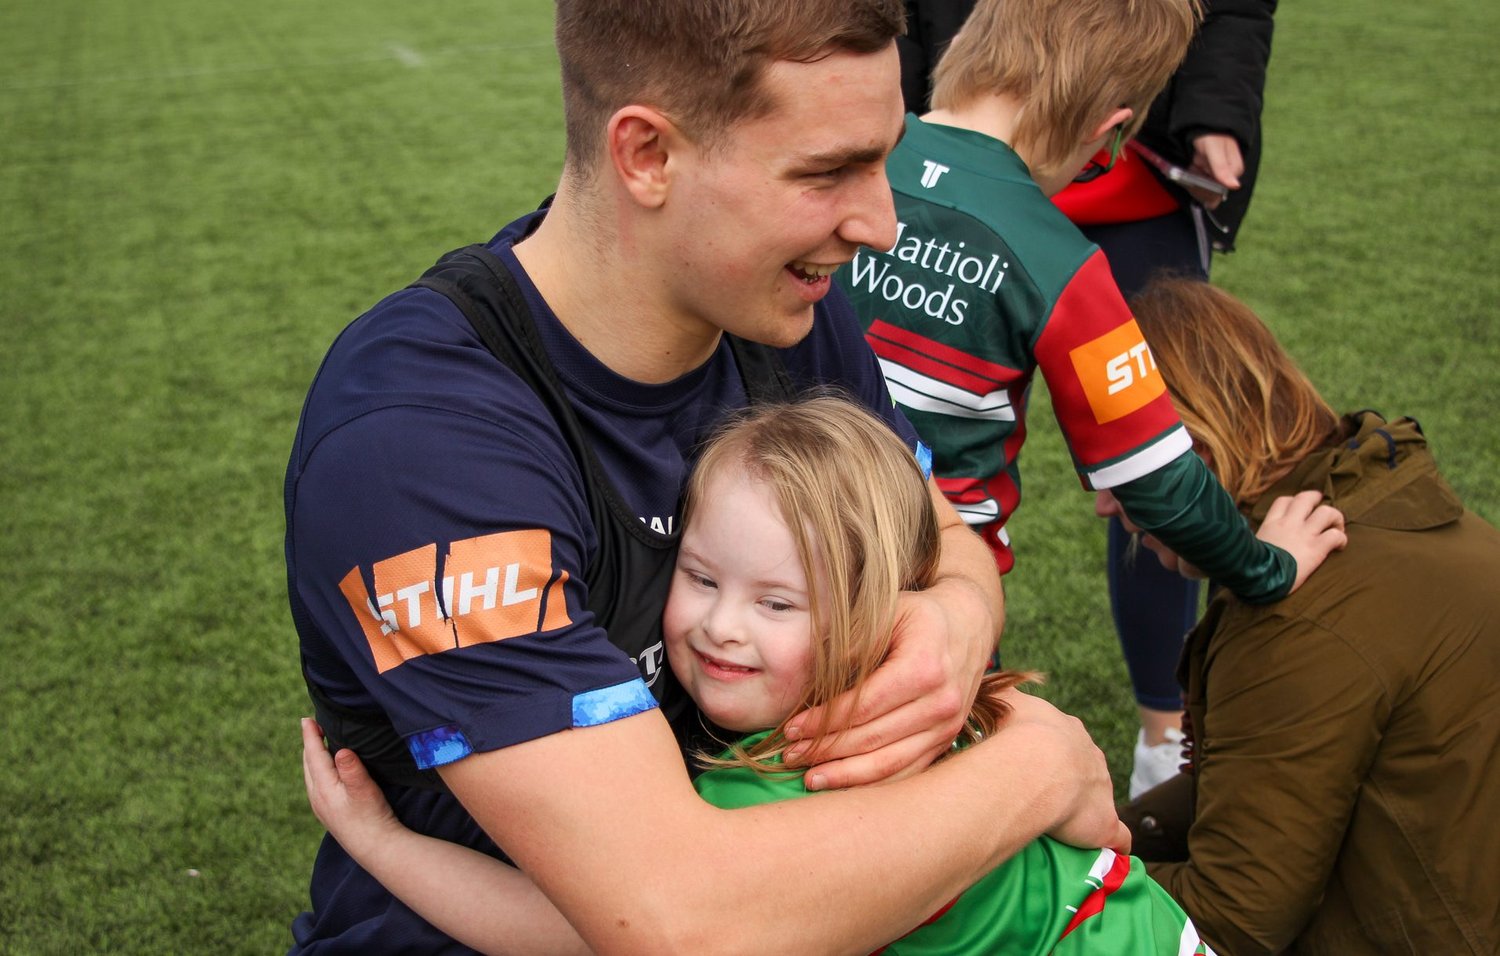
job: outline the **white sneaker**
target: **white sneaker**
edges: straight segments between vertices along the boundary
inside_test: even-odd
[[[1177,775],[1183,762],[1182,753],[1183,732],[1170,727],[1165,733],[1166,741],[1149,747],[1145,742],[1144,730],[1139,731],[1134,751],[1134,766],[1130,777],[1128,792],[1131,800]]]

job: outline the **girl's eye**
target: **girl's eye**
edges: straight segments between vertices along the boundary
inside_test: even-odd
[[[795,605],[773,598],[767,598],[762,600],[761,605],[774,612],[783,612],[792,610]]]
[[[712,589],[716,588],[716,582],[712,579],[697,573],[690,571],[685,571],[686,576],[689,578],[690,582],[697,586],[708,589]]]

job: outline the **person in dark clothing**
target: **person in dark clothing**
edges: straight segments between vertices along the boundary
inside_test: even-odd
[[[1013,718],[985,741],[916,773],[952,747],[1000,634],[1004,598],[994,560],[933,484],[929,489],[943,532],[942,569],[933,588],[904,595],[894,650],[858,704],[856,726],[826,747],[793,746],[787,763],[808,766],[809,788],[834,790],[907,772],[887,785],[738,814],[709,807],[693,791],[676,730],[699,724],[690,698],[664,667],[660,616],[674,566],[681,487],[704,437],[724,415],[786,389],[842,388],[917,448],[917,436],[895,407],[856,317],[830,276],[862,246],[889,246],[897,232],[884,161],[903,130],[895,36],[904,28],[899,0],[556,0],[556,34],[567,136],[563,171],[553,198],[379,302],[337,337],[309,390],[289,460],[285,488],[288,589],[305,678],[324,732],[376,769],[396,814],[415,829],[515,861],[595,951],[709,952],[732,915],[737,933],[719,946],[771,952],[794,923],[809,951],[870,950],[896,936],[1046,830],[1075,842],[1124,846],[1105,761],[1080,724],[1039,699],[1015,693]],[[309,908],[292,922],[295,953],[464,952],[459,945],[400,905],[331,838],[314,861]],[[792,848],[770,860],[718,852],[763,841]],[[749,920],[739,910],[752,894],[768,906]],[[792,719],[790,736],[818,724],[813,712]],[[915,808],[951,808],[952,822]]]

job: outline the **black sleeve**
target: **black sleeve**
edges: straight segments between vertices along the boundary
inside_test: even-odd
[[[1276,0],[1213,0],[1206,4],[1206,17],[1185,59],[1174,76],[1166,132],[1180,151],[1191,156],[1191,136],[1205,131],[1226,132],[1235,136],[1246,153],[1258,148],[1264,86],[1270,56]]]
[[[1205,0],[1205,17],[1184,60],[1165,89],[1154,102],[1139,139],[1178,164],[1188,166],[1193,158],[1192,138],[1206,131],[1232,134],[1240,144],[1245,166],[1240,185],[1212,215],[1220,230],[1213,238],[1215,249],[1231,250],[1253,194],[1261,152],[1261,113],[1277,0]]]

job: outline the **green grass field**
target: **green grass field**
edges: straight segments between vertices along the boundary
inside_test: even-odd
[[[275,952],[285,949],[320,832],[302,796],[295,717],[308,711],[283,589],[281,479],[303,393],[331,337],[366,306],[413,278],[443,250],[486,237],[551,190],[563,145],[548,3],[532,0],[419,5],[380,0],[352,8],[276,0],[246,6],[146,0],[119,4],[18,0],[0,7],[0,328],[6,340],[0,386],[0,561],[12,623],[0,633],[0,951],[17,954]],[[1500,130],[1494,88],[1500,9],[1488,0],[1334,0],[1282,6],[1268,93],[1266,162],[1240,252],[1219,262],[1215,278],[1259,308],[1335,404],[1419,417],[1451,481],[1482,516],[1500,522],[1500,423],[1491,418],[1500,355],[1493,145]],[[1134,710],[1105,610],[1101,526],[1069,470],[1057,431],[1038,416],[1026,457],[1027,502],[1013,526],[1021,564],[1009,580],[1008,661],[1049,671],[1047,694],[1086,720],[1120,771],[1127,770]]]

